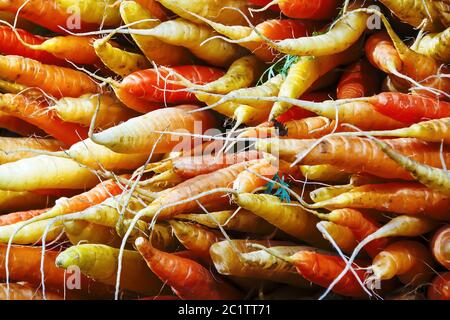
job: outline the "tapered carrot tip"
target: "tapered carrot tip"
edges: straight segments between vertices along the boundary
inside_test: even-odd
[[[138,250],[143,257],[145,258],[149,257],[153,255],[153,249],[150,243],[145,238],[141,237],[140,237],[135,240],[135,245]]]
[[[67,250],[59,254],[55,260],[55,265],[60,268],[66,269],[69,267],[73,265],[78,265],[77,261],[81,260],[80,259],[79,253],[75,250]]]

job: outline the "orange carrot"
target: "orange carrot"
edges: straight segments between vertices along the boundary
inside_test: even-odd
[[[293,106],[288,110],[284,113],[276,118],[277,121],[283,123],[293,120],[299,120],[308,117],[316,116],[313,112],[309,111],[297,106]],[[330,99],[328,92],[314,92],[312,93],[306,93],[301,96],[302,101],[303,100],[315,102],[322,102]]]
[[[450,300],[450,272],[446,272],[444,273],[438,274],[434,279],[428,289],[428,299],[435,300]]]
[[[0,56],[0,72],[5,80],[14,81],[20,84],[30,87],[36,87],[42,89],[48,94],[57,98],[68,97],[78,97],[87,93],[97,93],[100,87],[87,75],[83,72],[62,67],[43,64],[38,61],[18,56]]]
[[[337,0],[321,0],[317,1],[301,0],[274,0],[266,4],[264,8],[272,6],[278,4],[280,9],[283,14],[291,18],[304,19],[323,20],[327,20],[333,18],[338,12],[337,7],[338,9],[339,1]]]
[[[25,282],[20,282],[16,283],[10,284],[9,293],[9,300],[43,300],[43,295],[38,290],[37,292],[37,287]],[[8,300],[8,289],[6,284],[2,283],[0,285],[0,300]],[[64,297],[55,293],[50,292],[46,292],[46,297],[45,295],[46,300],[63,300]]]
[[[9,225],[19,222],[28,220],[45,212],[49,210],[51,208],[44,208],[46,209],[41,209],[25,211],[15,212],[0,216],[0,226]]]
[[[32,100],[23,95],[7,94],[0,94],[0,110],[25,121],[38,127],[62,142],[68,145],[71,145],[88,137],[88,129],[77,124],[64,122],[57,116],[55,111],[46,109],[45,105],[36,100]]]
[[[249,166],[246,170],[239,173],[235,180],[234,179],[233,188],[240,193],[251,193],[267,184],[267,180],[260,177],[261,176],[266,177],[264,178],[272,179],[278,171],[278,168],[273,165],[268,159],[262,159],[254,164]]]
[[[445,225],[436,231],[430,244],[432,252],[436,260],[442,265],[450,271],[450,225]]]
[[[243,297],[241,293],[223,280],[218,280],[217,276],[213,276],[210,271],[194,261],[171,254],[160,251],[152,247],[150,243],[143,238],[139,238],[134,242],[137,248],[146,261],[149,267],[163,282],[168,284],[172,289],[181,299],[194,300],[227,300],[240,299]]]
[[[347,99],[371,96],[379,91],[381,83],[381,74],[374,68],[364,59],[353,64],[348,67],[342,76],[337,87],[337,99]]]

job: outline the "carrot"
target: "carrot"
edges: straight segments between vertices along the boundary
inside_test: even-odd
[[[45,212],[49,211],[50,208],[46,208],[44,209],[40,209],[24,211],[10,213],[5,215],[0,216],[0,226],[9,225],[15,224],[15,223],[28,220]]]
[[[62,98],[49,107],[51,109],[55,109],[56,112],[61,119],[68,122],[77,123],[85,126],[89,126],[95,113],[97,106],[100,106],[96,116],[95,126],[104,129],[111,127],[129,119],[137,115],[135,112],[126,107],[113,97],[108,95],[97,95],[87,94],[76,98]]]
[[[340,136],[336,135],[331,137],[319,140],[305,140],[283,139],[272,138],[270,139],[259,139],[256,144],[256,149],[262,152],[275,152],[284,160],[299,162],[306,165],[314,165],[327,164],[335,166],[352,173],[367,173],[379,177],[394,179],[413,180],[412,175],[387,156],[374,140],[350,136]],[[442,166],[439,147],[416,139],[406,138],[398,138],[400,139],[385,140],[387,145],[395,151],[404,155],[411,155],[411,159],[424,164],[437,168],[441,168]],[[447,158],[448,156],[447,152],[444,148],[443,155],[444,163],[448,162]],[[357,153],[360,157],[353,157]]]
[[[9,291],[9,298],[7,292],[8,290],[7,285],[3,283],[0,284],[0,300],[44,300],[43,296],[40,291],[36,291],[35,286],[25,282],[20,282],[16,283],[10,284]],[[63,296],[61,296],[55,293],[50,292],[46,292],[46,300],[64,300]]]
[[[93,42],[93,46],[96,54],[105,66],[112,71],[120,76],[124,77],[134,72],[151,67],[150,62],[143,55],[131,52],[126,51],[115,47],[107,41],[107,37],[102,39],[98,39]]]
[[[79,125],[64,122],[56,116],[55,112],[51,110],[46,110],[44,104],[21,95],[7,94],[0,94],[0,110],[10,115],[17,117],[34,125],[40,128],[60,141],[68,145],[71,145],[81,140],[82,138],[87,137],[88,129]]]
[[[345,267],[339,275],[329,284],[325,293],[321,297],[325,297],[346,274],[354,260],[363,247],[372,241],[379,239],[390,237],[415,237],[433,230],[436,226],[435,222],[423,218],[407,216],[399,216],[394,218],[376,231],[368,236],[357,245],[350,258],[349,258]]]
[[[402,60],[389,36],[389,34],[384,31],[379,31],[368,37],[368,38],[365,44],[365,53],[367,58],[371,64],[386,73],[391,73],[396,70],[398,71],[402,70],[403,64]]]
[[[36,209],[43,208],[51,203],[53,199],[49,196],[45,195],[40,195],[35,193],[24,191],[21,192],[13,191],[0,190],[0,213],[7,213],[24,210]]]
[[[327,214],[320,214],[319,217],[349,228],[355,237],[358,242],[362,241],[368,236],[376,231],[380,228],[380,225],[362,213],[354,209],[347,208],[341,209],[334,210]],[[370,243],[365,246],[365,251],[372,257],[378,254],[387,244],[387,239],[377,239]]]
[[[413,46],[413,50],[419,53],[430,57],[436,60],[441,61],[445,63],[449,63],[450,59],[450,52],[448,48],[450,45],[450,27],[441,32],[437,33],[428,34],[419,39],[419,41]]]
[[[311,207],[316,208],[328,208],[333,209],[348,208],[373,209],[382,211],[386,211],[414,216],[421,216],[433,219],[440,220],[449,221],[450,218],[447,209],[450,200],[447,196],[418,184],[406,183],[387,183],[383,184],[376,184],[357,187],[334,198],[313,204]],[[410,199],[410,201],[404,201],[404,199]]]
[[[141,116],[129,120],[116,126],[95,134],[91,138],[95,143],[105,146],[118,153],[149,153],[154,149],[153,153],[159,153],[170,152],[176,146],[181,143],[171,135],[162,135],[154,131],[166,131],[173,132],[180,130],[193,133],[198,123],[202,123],[201,129],[202,133],[216,125],[216,121],[208,111],[204,111],[191,113],[197,107],[190,105],[181,106],[156,110]],[[190,136],[189,139],[180,144],[185,149],[191,149],[191,140]]]
[[[251,247],[252,244],[259,243],[270,246],[275,252],[282,254],[291,254],[306,247],[301,247],[295,246],[290,243],[248,240],[219,241],[211,246],[210,253],[216,268],[220,274],[242,278],[247,278],[261,280],[266,280],[289,284],[296,287],[307,288],[310,284],[297,274],[290,264],[284,263],[284,261],[276,258],[274,256],[265,254],[264,251],[255,249]]]
[[[247,19],[243,18],[242,11],[253,22],[260,22],[265,16],[256,14],[249,15],[248,6],[248,0],[228,0],[219,2],[215,1],[205,0],[155,0],[163,5],[163,6],[182,18],[189,20],[196,23],[202,23],[202,21],[193,17],[191,13],[195,13],[213,21],[230,25],[247,25]],[[233,8],[233,9],[222,10],[226,7]]]
[[[233,200],[241,207],[252,212],[258,216],[264,219],[278,228],[296,238],[319,247],[326,248],[328,247],[327,243],[322,237],[320,233],[316,228],[316,224],[320,221],[314,215],[304,210],[295,202],[287,203],[283,203],[280,199],[275,196],[264,194],[255,194],[244,193],[234,195]]]
[[[41,280],[40,266],[41,254],[41,248],[28,246],[15,246],[11,248],[11,256],[9,270],[9,276],[11,280],[18,281],[25,281],[32,284],[38,285]],[[58,254],[57,251],[46,250],[45,253],[44,271],[45,277],[45,287],[59,294],[63,294],[66,283],[65,272],[55,266],[55,260]],[[75,295],[80,294],[88,294],[93,298],[110,298],[112,293],[110,287],[104,285],[96,282],[80,274],[80,291],[74,291]],[[5,259],[6,245],[0,245],[0,278],[5,280]],[[67,290],[68,294],[73,290]]]
[[[356,247],[357,243],[356,239],[351,229],[345,226],[340,225],[329,221],[322,221],[317,224],[317,228],[319,226],[327,232],[322,232],[324,239],[328,240],[329,235],[332,239],[343,252],[347,253],[351,253],[354,249]]]
[[[63,28],[75,31],[80,31],[95,30],[98,26],[83,22],[83,21],[80,22],[73,18],[74,10],[64,11],[56,4],[55,0],[5,0],[0,3],[0,10],[11,12],[16,14],[21,7],[19,16],[35,23],[57,33],[63,32]]]
[[[261,176],[271,179],[277,174],[279,169],[267,159],[263,159],[250,166],[244,171],[239,174],[236,178],[233,184],[233,189],[240,193],[251,193],[260,188],[264,187],[268,182],[260,177]]]
[[[197,263],[191,260],[168,253],[163,252],[151,246],[151,244],[143,238],[138,238],[135,243],[137,248],[146,261],[148,266],[162,281],[170,286],[177,296],[182,299],[199,300],[221,300],[238,299],[242,298],[242,294],[230,285],[222,280],[216,279],[208,270]]]
[[[169,11],[155,0],[136,0],[138,1],[134,1],[139,4],[144,8],[147,10],[158,19],[161,21],[164,21],[169,19],[171,14]],[[120,0],[122,2],[126,2],[121,0]]]
[[[429,97],[399,93],[384,92],[367,99],[379,112],[399,121],[407,123],[414,123],[428,119],[438,119],[448,117],[450,117],[450,103],[445,101]]]
[[[120,250],[105,245],[97,244],[80,244],[69,248],[59,254],[56,258],[55,263],[57,267],[65,269],[71,266],[76,266],[80,268],[81,273],[98,282],[113,286],[115,282],[118,260],[118,251]],[[163,287],[163,285],[159,280],[147,267],[139,253],[135,251],[125,250],[123,257],[123,268],[126,273],[122,280],[123,288],[131,291],[148,295],[153,295],[158,294]]]
[[[227,211],[212,212],[208,214],[181,214],[174,217],[175,219],[188,220],[205,226],[211,228],[218,229],[220,224],[225,230],[239,231],[240,232],[267,235],[272,233],[276,230],[274,226],[250,212],[242,209],[238,211],[227,210]]]
[[[369,268],[374,273],[368,278],[375,280],[386,280],[391,279],[397,275],[402,283],[410,285],[418,285],[427,282],[432,276],[432,270],[433,264],[432,256],[428,249],[422,244],[420,242],[408,240],[400,240],[389,245],[374,258],[372,264]]]
[[[70,11],[73,6],[77,6],[78,13],[81,20],[87,23],[98,25],[113,26],[120,26],[121,20],[118,8],[115,6],[116,0],[104,0],[100,1],[90,0],[54,0],[56,5],[63,11]]]
[[[9,115],[1,111],[0,112],[0,128],[4,129],[22,136],[32,136],[30,135],[39,136],[43,136],[46,134],[42,130],[22,120]]]
[[[344,128],[336,126],[336,122],[327,118],[318,116],[320,117],[311,117],[305,118],[298,120],[291,120],[283,123],[283,130],[285,129],[287,134],[280,137],[280,138],[295,139],[310,139],[319,138],[327,134],[332,133],[335,128],[339,131]]]
[[[340,168],[332,165],[313,165],[312,166],[306,165],[301,165],[300,168],[301,173],[309,180],[327,182],[332,182],[336,183],[347,181],[349,177],[349,174]]]
[[[306,279],[322,287],[327,287],[338,274],[344,270],[345,264],[340,257],[309,251],[301,251],[289,257],[288,259],[296,268],[299,274]],[[354,274],[346,272],[333,289],[333,291],[343,296],[358,297],[364,297],[367,295],[357,280]],[[356,272],[361,281],[364,279],[365,270],[357,269]],[[365,261],[357,261],[357,263],[352,267],[368,265]]]
[[[158,38],[147,35],[140,35],[131,33],[132,38],[143,53],[150,61],[154,61],[158,64],[165,65],[179,65],[188,64],[191,60],[191,56],[188,51],[184,48],[176,45],[172,45],[159,40]],[[122,1],[120,5],[120,14],[124,22],[127,24],[138,22],[147,19],[155,19],[154,21],[141,22],[133,26],[134,29],[151,29],[159,25],[161,21],[156,21],[155,17],[165,22],[168,18],[161,19],[161,13],[154,14],[154,11],[149,9],[142,1]]]
[[[272,1],[268,0],[249,0],[250,3],[255,5],[259,7],[263,7],[270,3]],[[277,3],[276,5],[271,5],[268,9],[272,11],[279,12],[280,10],[280,9]]]
[[[271,64],[280,54],[272,50],[264,41],[261,35],[272,40],[283,40],[289,38],[294,38],[306,36],[314,31],[321,24],[288,19],[273,19],[265,21],[257,25],[254,29],[250,27],[240,26],[230,26],[213,21],[194,13],[191,13],[194,17],[213,28],[217,32],[230,39],[232,43],[236,43],[252,52],[257,57],[263,61]]]
[[[213,172],[208,174],[204,174],[184,181],[173,188],[169,189],[138,214],[147,218],[153,218],[156,214],[159,220],[169,219],[178,214],[191,212],[198,208],[198,203],[194,200],[190,200],[193,196],[198,197],[198,201],[205,203],[228,201],[223,192],[209,192],[212,190],[226,187],[232,183],[240,172],[244,171],[247,165],[252,163],[251,161],[236,164]],[[204,194],[204,196],[198,196]]]
[[[181,66],[170,69],[148,69],[135,72],[124,78],[121,83],[116,86],[139,98],[149,102],[170,103],[189,103],[197,101],[192,93],[185,91],[179,91],[185,87],[169,82],[177,79],[177,74],[196,84],[203,84],[214,81],[223,76],[223,72],[219,69],[208,67],[193,65],[188,66]]]
[[[17,56],[0,56],[0,71],[4,79],[10,81],[15,81],[20,84],[30,87],[36,87],[42,89],[48,94],[58,98],[66,96],[69,97],[77,97],[86,93],[95,93],[99,91],[98,85],[87,75],[79,71],[57,66],[43,64],[35,60],[30,59]]]
[[[401,20],[415,27],[420,27],[423,23],[424,19],[426,19],[425,30],[430,31],[436,31],[441,29],[442,25],[440,19],[440,14],[437,6],[432,2],[425,2],[414,0],[410,0],[404,1],[400,3],[396,1],[390,0],[382,0],[381,2],[387,7]]]
[[[450,233],[450,225],[445,225],[436,231],[431,242],[430,246],[433,254],[435,258],[438,262],[449,270],[450,270],[450,247],[449,245],[450,241],[449,237]]]
[[[223,236],[217,231],[209,230],[202,226],[196,224],[171,220],[173,221],[169,221],[172,228],[173,232],[182,245],[191,252],[198,257],[205,263],[210,263],[211,261],[210,253],[209,252],[211,245],[222,240]]]
[[[31,97],[36,98],[42,96],[42,92],[36,89],[30,88],[26,86],[14,82],[2,80],[0,78],[0,91],[3,93],[7,93],[22,94],[28,96],[26,97]]]
[[[159,40],[172,45],[185,47],[197,57],[205,61],[209,64],[216,66],[225,67],[230,65],[234,61],[245,54],[245,50],[241,47],[218,38],[214,38],[206,43],[205,40],[207,40],[215,35],[214,30],[207,26],[203,25],[198,25],[187,20],[178,18],[176,19],[163,22],[159,24],[151,29],[143,30],[138,30],[130,29],[130,33],[135,34],[149,36],[159,39]]]
[[[295,39],[288,39],[277,41],[273,41],[265,37],[265,40],[268,45],[280,52],[291,55],[304,56],[313,56],[318,57],[337,54],[343,52],[356,43],[366,29],[366,25],[369,14],[360,11],[358,12],[354,12],[350,12],[341,17],[328,31],[322,34],[297,38]]]
[[[0,26],[0,53],[4,55],[17,55],[33,59],[41,62],[47,64],[64,65],[68,64],[50,53],[44,51],[40,51],[32,49],[26,46],[19,42],[19,38],[14,33],[12,28],[7,26]],[[28,44],[33,45],[38,45],[46,41],[46,38],[38,36],[21,29],[17,29],[17,33],[19,34],[20,38]]]
[[[29,152],[23,152],[17,150],[24,149],[34,149],[50,151],[56,151],[60,150],[64,146],[56,140],[51,139],[33,138],[22,138],[4,137],[0,137],[0,164],[12,162],[25,158],[34,157],[36,154]]]
[[[68,239],[72,245],[77,245],[81,243],[97,244],[101,244],[110,246],[115,248],[119,247],[121,242],[121,238],[117,235],[114,229],[85,221],[81,220],[75,220],[71,221],[66,221],[63,223],[64,227],[64,231]]]
[[[393,160],[403,168],[409,172],[420,182],[431,189],[439,191],[446,195],[450,195],[450,177],[446,169],[444,170],[436,168],[426,165],[420,163],[414,160],[395,151],[383,142],[378,140],[374,140],[381,149]]]
[[[447,273],[442,273],[437,275],[433,280],[431,284],[428,289],[428,299],[435,300],[450,300],[450,272],[445,272]]]
[[[281,12],[288,17],[292,18],[301,19],[323,20],[327,20],[331,19],[336,16],[338,12],[337,8],[339,4],[339,0],[329,0],[319,1],[312,3],[308,1],[302,0],[274,0],[269,2],[265,3],[263,9],[254,10],[257,11],[264,10],[273,6],[278,5]]]
[[[311,86],[318,79],[340,65],[349,63],[355,60],[359,57],[359,45],[355,44],[349,48],[338,53],[322,56],[308,56],[300,57],[297,62],[290,67],[285,80],[280,88],[278,95],[280,97],[296,98],[303,95]],[[276,118],[287,111],[292,105],[285,102],[277,102],[273,105],[269,121]]]
[[[381,76],[379,72],[369,64],[367,60],[363,59],[355,63],[348,67],[342,76],[337,87],[337,99],[343,99],[356,98],[370,96],[378,92],[381,81]]]
[[[0,188],[5,190],[20,191],[28,191],[40,189],[82,189],[94,186],[98,180],[94,173],[87,169],[82,167],[76,162],[70,159],[42,155],[34,157],[22,159],[12,163],[4,164],[0,166]],[[14,179],[10,178],[14,175]]]
[[[275,119],[279,122],[284,123],[288,121],[298,120],[306,118],[315,116],[315,114],[300,107],[296,106],[293,106]],[[301,96],[302,101],[303,100],[315,102],[322,102],[330,99],[329,92],[312,92],[310,93],[306,93]]]

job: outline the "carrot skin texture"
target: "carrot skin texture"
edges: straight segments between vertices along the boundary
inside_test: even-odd
[[[427,295],[428,299],[433,300],[450,300],[450,272],[445,272],[447,273],[442,273],[437,275],[433,280],[428,289]]]
[[[365,60],[360,60],[347,68],[340,80],[337,87],[337,99],[346,99],[370,96],[377,93],[381,84],[381,74]]]
[[[450,270],[450,225],[445,225],[435,232],[430,244],[431,249],[434,256],[437,261],[448,270]]]
[[[222,281],[217,280],[210,273],[210,271],[194,261],[161,251],[152,247],[149,242],[142,238],[138,238],[135,243],[138,250],[146,261],[150,269],[164,282],[171,286],[174,292],[183,300],[225,300],[242,299],[242,294],[230,285]]]
[[[293,120],[299,120],[304,118],[316,116],[313,112],[309,111],[297,106],[292,106],[291,108],[276,118],[277,121],[283,123]],[[330,99],[328,92],[315,92],[311,93],[306,93],[302,95],[300,99],[313,102],[322,102]]]
[[[51,208],[46,208],[44,209],[40,209],[10,213],[5,215],[1,215],[0,218],[0,226],[9,225],[19,222],[28,220],[45,212],[49,210]]]
[[[340,257],[327,255],[309,251],[303,251],[293,255],[289,258],[295,266],[300,275],[301,275],[306,279],[325,288],[339,275],[346,265]],[[365,297],[366,294],[357,281],[352,273],[348,272],[345,275],[337,284],[333,289],[333,291],[344,296],[357,297]],[[363,282],[364,278],[365,270],[356,270],[355,270],[359,277]],[[363,261],[359,261],[352,267],[367,265],[367,262]]]
[[[301,0],[280,0],[278,3],[280,9],[282,13],[291,18],[303,19],[326,20],[333,18],[337,13],[337,8],[340,1],[334,0],[319,0],[315,1]]]

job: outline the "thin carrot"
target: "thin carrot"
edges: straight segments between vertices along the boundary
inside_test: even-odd
[[[341,183],[348,181],[350,174],[346,172],[340,168],[332,165],[301,165],[300,170],[304,177],[305,177],[309,180],[316,181],[328,182]]]
[[[182,299],[189,299],[196,300],[200,299],[207,300],[225,300],[242,298],[242,294],[237,290],[223,280],[219,280],[209,273],[211,272],[199,264],[191,260],[160,251],[151,246],[151,244],[143,238],[138,238],[135,243],[137,248],[146,261],[150,269],[163,281],[168,284],[177,295]]]
[[[370,96],[378,92],[381,84],[381,74],[364,59],[357,62],[348,67],[342,76],[337,87],[337,99],[344,99],[364,97]]]
[[[77,142],[88,136],[88,129],[77,124],[64,122],[57,116],[53,110],[47,110],[45,104],[38,102],[40,101],[33,100],[22,95],[4,94],[0,94],[0,110],[30,123],[40,128],[60,141],[68,145],[72,145]]]
[[[0,164],[12,162],[25,158],[31,157],[36,155],[35,153],[23,151],[17,151],[23,149],[33,149],[49,151],[59,151],[63,146],[63,144],[53,139],[31,138],[33,137],[27,138],[0,137]]]
[[[431,249],[434,256],[437,261],[446,268],[450,270],[450,225],[445,225],[435,232],[430,244]]]
[[[372,280],[386,280],[391,279],[397,275],[402,283],[410,285],[418,285],[427,282],[432,276],[432,268],[434,263],[432,259],[432,256],[428,249],[422,244],[420,242],[408,240],[400,240],[389,245],[375,257],[369,269],[374,273],[367,279],[368,283]]]
[[[263,187],[267,184],[266,180],[260,177],[261,176],[271,179],[278,173],[279,169],[268,159],[263,159],[250,166],[244,171],[239,174],[236,178],[233,184],[233,189],[240,193],[251,193],[258,189]]]
[[[431,284],[428,289],[428,294],[427,292],[428,299],[435,300],[450,300],[450,272],[444,272],[446,273],[441,273],[436,276],[433,280]]]
[[[42,89],[48,94],[58,98],[65,97],[77,97],[86,93],[95,93],[99,91],[99,87],[89,76],[84,73],[79,71],[57,66],[43,64],[38,61],[18,56],[0,56],[0,72],[5,80],[13,81],[31,87],[36,87]]]
[[[5,129],[9,131],[17,134],[21,136],[33,136],[40,137],[45,136],[45,132],[31,124],[28,123],[18,118],[11,116],[4,112],[0,111],[0,128]]]
[[[291,108],[276,118],[277,122],[286,123],[287,121],[298,120],[309,117],[315,116],[315,114],[300,107],[296,106],[292,106]],[[315,102],[322,102],[330,99],[329,92],[313,92],[311,93],[306,93],[301,96],[302,101],[303,100]]]

